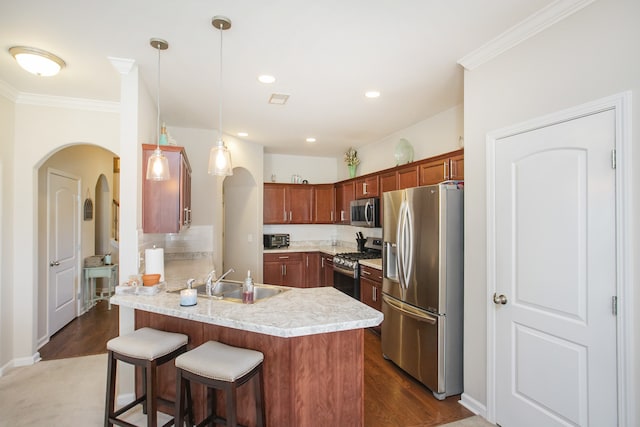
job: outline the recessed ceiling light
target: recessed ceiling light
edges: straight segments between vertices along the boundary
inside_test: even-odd
[[[248,133],[246,132],[239,132],[238,131],[237,136],[242,137],[247,137],[248,135]]]
[[[369,98],[377,98],[380,96],[380,92],[378,91],[367,91],[365,94],[366,97]]]
[[[62,59],[55,55],[46,51],[36,48],[21,46],[14,46],[9,49],[10,54],[14,57],[20,66],[27,71],[38,76],[55,76],[66,64]]]
[[[316,142],[316,138],[312,137],[308,137],[310,138],[306,138],[306,142],[307,142],[311,143]]]
[[[266,84],[270,84],[275,82],[275,77],[270,75],[260,75],[259,77],[258,75],[258,80],[262,83]]]

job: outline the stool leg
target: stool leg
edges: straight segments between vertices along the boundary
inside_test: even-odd
[[[106,391],[105,412],[104,427],[109,427],[114,426],[109,420],[114,412],[115,408],[115,395],[116,373],[116,365],[117,363],[113,355],[113,351],[108,351],[108,357],[107,380]]]
[[[217,397],[216,390],[213,388],[207,387],[207,407],[208,417],[210,417],[209,426],[214,427],[216,423],[215,421],[217,417]]]
[[[145,369],[148,371],[147,374],[146,400],[147,404],[147,427],[157,427],[157,409],[156,405],[157,393],[157,379],[156,375],[157,367],[155,361],[148,363]]]
[[[236,386],[236,382],[229,384],[225,391],[226,411],[227,427],[237,427],[237,405]]]
[[[184,401],[186,397],[183,394],[184,388],[184,381],[182,377],[182,371],[179,367],[176,370],[176,389],[174,417],[175,419],[175,427],[183,427],[183,412],[185,409]]]
[[[257,379],[259,383],[259,387],[255,387],[256,417],[256,427],[264,427],[266,422],[265,423],[266,416],[265,411],[264,392],[263,370],[260,366]]]

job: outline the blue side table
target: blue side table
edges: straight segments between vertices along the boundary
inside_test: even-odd
[[[103,300],[108,300],[108,309],[111,310],[110,298],[117,283],[118,268],[118,264],[111,264],[109,265],[88,266],[83,267],[84,281],[84,302],[87,310],[95,305],[96,301]],[[96,278],[108,278],[108,289],[106,297],[103,292],[100,296],[96,296]]]

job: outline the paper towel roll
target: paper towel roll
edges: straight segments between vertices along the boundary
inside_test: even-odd
[[[145,274],[160,274],[160,281],[164,281],[164,253],[163,248],[155,248],[151,249],[145,249]]]

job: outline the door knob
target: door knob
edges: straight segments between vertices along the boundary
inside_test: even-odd
[[[61,264],[57,261],[54,261],[50,262],[50,267],[58,266]]]
[[[503,305],[507,304],[507,297],[503,294],[497,295],[495,292],[493,295],[493,301],[495,304],[499,304]]]

